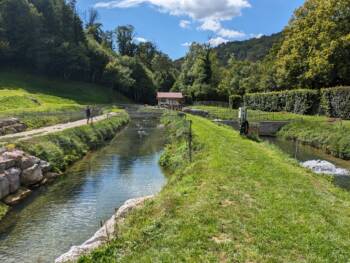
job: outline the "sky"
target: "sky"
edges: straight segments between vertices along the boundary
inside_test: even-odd
[[[99,20],[103,25],[105,30],[111,30],[120,25],[132,24],[135,28],[136,34],[136,41],[153,41],[159,49],[174,59],[180,58],[186,54],[189,45],[193,42],[203,43],[210,42],[213,46],[230,41],[242,40],[280,32],[288,23],[295,9],[302,5],[305,0],[78,0],[78,9],[83,18],[86,17],[86,13],[91,8],[97,9],[99,13]]]

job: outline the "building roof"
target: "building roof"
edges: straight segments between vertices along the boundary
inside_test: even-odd
[[[157,95],[157,99],[182,99],[184,98],[182,93],[180,92],[158,92]]]

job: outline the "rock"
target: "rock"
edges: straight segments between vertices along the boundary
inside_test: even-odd
[[[81,256],[89,253],[93,250],[96,249],[104,244],[114,235],[115,231],[115,226],[119,221],[123,220],[128,213],[132,210],[144,204],[145,201],[154,197],[152,196],[148,196],[140,198],[132,199],[125,202],[124,205],[119,208],[116,214],[105,223],[103,227],[96,232],[94,236],[79,246],[74,246],[66,253],[61,256],[55,260],[55,263],[73,262],[77,262],[77,261]]]
[[[6,174],[0,174],[0,199],[2,199],[8,195],[10,194],[10,185],[8,180],[6,176],[4,175]]]
[[[16,123],[18,124],[15,124],[11,126],[16,132],[17,133],[25,131],[27,128],[27,126],[25,124],[21,123]]]
[[[55,179],[61,175],[58,173],[48,172],[44,174],[44,177],[48,179]]]
[[[10,168],[10,169],[5,171],[5,175],[7,178],[9,182],[9,189],[10,193],[14,193],[15,192],[19,189],[20,185],[20,178],[21,170],[17,168]]]
[[[23,170],[27,169],[35,165],[35,164],[39,164],[40,163],[40,159],[36,157],[32,156],[24,156],[21,160],[20,164],[20,168]]]
[[[31,190],[25,188],[21,188],[14,194],[12,194],[6,197],[3,201],[8,205],[15,205],[19,203],[23,200],[27,198],[32,192]]]
[[[39,165],[43,173],[48,173],[51,169],[51,164],[45,161],[41,160],[39,161]]]
[[[4,170],[8,169],[14,166],[15,166],[16,162],[15,160],[11,159],[7,159],[2,156],[0,156],[0,172],[3,169]],[[2,173],[4,172],[3,170]]]
[[[31,167],[24,170],[23,171],[21,175],[21,184],[25,186],[29,186],[34,185],[40,182],[43,178],[42,170],[38,164],[36,164]]]
[[[2,154],[2,155],[4,159],[13,160],[15,161],[15,165],[19,165],[24,155],[24,152],[19,150],[15,150],[11,151],[8,151]]]

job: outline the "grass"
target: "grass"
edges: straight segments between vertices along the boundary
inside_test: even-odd
[[[302,115],[285,112],[266,112],[254,110],[248,110],[248,119],[255,121],[284,121],[295,120],[318,121],[327,121],[329,117],[321,116],[316,116]],[[204,110],[209,112],[210,117],[215,119],[230,120],[238,119],[238,109],[233,109],[221,107],[209,106],[194,106],[190,108],[192,108]]]
[[[0,71],[0,118],[17,117],[31,129],[84,118],[84,105],[96,105],[118,103],[126,103],[130,101],[123,96],[109,88],[81,82],[75,82],[50,79],[17,71]]]
[[[171,146],[167,146],[165,162],[174,172],[170,174],[168,184],[154,200],[147,202],[143,208],[132,212],[123,224],[118,226],[119,232],[117,237],[107,245],[95,251],[91,255],[81,258],[79,262],[240,262],[347,262],[350,257],[350,198],[349,193],[335,187],[328,178],[314,174],[306,170],[275,148],[263,143],[256,143],[241,137],[232,129],[217,125],[208,120],[193,116],[188,116],[193,122],[194,139],[196,147],[193,163],[189,164],[185,155],[185,142],[182,137],[172,140]],[[175,160],[176,166],[172,166]]]
[[[319,149],[321,149],[325,152],[341,159],[350,160],[350,122],[336,123],[321,122],[303,121],[294,121],[281,129],[278,134],[279,137],[289,140],[296,140],[304,144],[310,145]]]
[[[119,115],[97,122],[92,125],[86,125],[43,136],[37,137],[18,143],[17,146],[27,152],[51,163],[51,164],[56,171],[63,171],[70,165],[84,156],[88,151],[93,150],[103,145],[108,141],[112,139],[121,128],[128,123],[129,117],[127,113],[119,110]]]
[[[0,222],[2,218],[7,214],[9,207],[3,203],[1,201],[0,204]]]
[[[279,121],[292,121],[280,131],[276,136],[289,140],[296,140],[302,143],[318,148],[331,155],[346,160],[350,160],[350,120],[331,122],[329,118],[325,116],[312,116],[281,112],[274,113],[248,110],[248,116],[249,120],[254,121],[270,120]],[[238,116],[237,110],[232,110],[228,108],[204,106],[193,107],[195,108],[205,110],[209,112],[211,118],[217,118],[226,120],[229,119],[233,120],[233,116]]]

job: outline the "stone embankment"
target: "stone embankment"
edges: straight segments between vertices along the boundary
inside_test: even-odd
[[[22,151],[16,150],[9,151],[3,148],[0,152],[0,198],[6,205],[15,205],[32,193],[32,190],[55,179],[60,174],[52,173],[51,170],[51,165],[47,162],[40,159],[34,156],[29,155]]]
[[[19,119],[15,118],[10,118],[6,119],[0,120],[0,136],[4,135],[13,134],[25,131],[27,128],[27,126],[19,121]]]
[[[153,198],[155,196],[146,196],[148,197],[143,197],[129,200],[124,203],[124,205],[119,208],[115,215],[112,216],[94,235],[94,236],[79,246],[74,246],[66,253],[61,256],[55,260],[55,263],[77,262],[80,257],[88,254],[110,241],[116,233],[118,224],[121,224],[128,214],[133,210],[143,205],[145,201]]]

